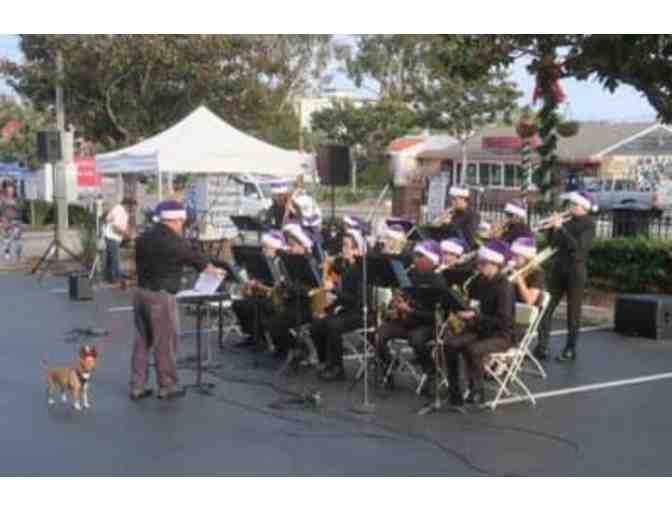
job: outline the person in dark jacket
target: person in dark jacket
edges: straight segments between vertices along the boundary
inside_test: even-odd
[[[483,362],[486,354],[505,351],[513,345],[513,327],[515,308],[515,291],[513,286],[502,273],[508,259],[509,247],[505,242],[492,240],[479,249],[477,262],[479,275],[468,288],[470,298],[480,301],[479,312],[470,310],[457,312],[458,316],[466,322],[466,330],[462,333],[454,336],[447,332],[444,341],[449,381],[450,403],[455,406],[462,406],[464,402],[461,387],[459,369],[459,355],[463,356],[466,363],[470,390],[467,402],[477,405],[485,403]]]
[[[392,317],[379,327],[377,333],[379,355],[384,362],[389,361],[387,343],[394,338],[408,339],[410,346],[414,349],[417,360],[425,373],[431,378],[434,374],[434,364],[431,357],[431,347],[429,343],[435,336],[435,308],[425,308],[426,304],[403,300],[392,311]],[[413,287],[425,287],[447,289],[446,283],[442,275],[435,271],[440,262],[440,245],[436,241],[428,240],[414,245],[414,266],[409,272],[409,278]]]
[[[272,204],[265,214],[264,221],[266,229],[282,229],[286,215],[287,204],[289,197],[289,190],[286,184],[272,187]]]
[[[191,248],[181,235],[188,215],[181,203],[169,199],[157,207],[160,221],[136,239],[136,264],[138,280],[138,287],[133,298],[133,309],[136,331],[131,362],[130,399],[136,400],[146,397],[152,392],[145,388],[148,377],[149,352],[153,348],[156,364],[157,380],[159,387],[159,399],[170,399],[184,395],[183,391],[177,389],[177,373],[175,363],[175,354],[177,346],[177,324],[175,295],[180,289],[183,266],[190,266],[201,272],[219,273],[218,269]]]
[[[468,251],[478,249],[477,234],[480,222],[480,215],[477,211],[470,207],[470,191],[466,188],[454,186],[449,189],[449,194],[451,198],[451,204],[454,209],[453,213],[448,224],[456,228],[459,236],[468,246]]]
[[[565,346],[556,360],[562,362],[573,362],[576,358],[576,350],[579,333],[583,295],[587,279],[586,265],[590,249],[596,233],[596,226],[589,214],[594,209],[594,201],[588,192],[571,192],[568,197],[571,204],[571,219],[564,223],[559,213],[552,217],[550,230],[547,234],[548,243],[557,249],[549,281],[551,299],[548,309],[540,323],[538,343],[533,354],[540,360],[547,360],[549,356],[548,346],[553,313],[564,296],[567,295],[567,325],[568,333]]]
[[[320,378],[327,381],[343,380],[345,376],[343,361],[343,334],[365,326],[362,309],[363,293],[363,285],[362,258],[366,250],[364,238],[359,230],[350,229],[345,232],[343,239],[342,256],[345,266],[342,271],[340,285],[336,288],[331,281],[325,282],[325,288],[335,296],[335,300],[329,305],[326,317],[313,322],[311,326],[311,336],[318,352],[319,362],[325,366],[319,373]]]
[[[508,202],[505,207],[505,213],[507,217],[505,228],[500,237],[504,241],[511,245],[517,238],[529,238],[533,236],[532,232],[527,224],[527,208],[525,202],[519,199],[515,199]]]

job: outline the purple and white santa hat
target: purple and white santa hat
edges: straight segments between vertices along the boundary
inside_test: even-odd
[[[299,224],[295,223],[289,223],[283,226],[283,231],[286,235],[290,236],[301,244],[305,248],[308,250],[312,249],[313,243],[312,239],[309,235]]]
[[[160,220],[180,220],[178,219],[187,220],[187,212],[184,206],[181,202],[174,200],[166,200],[161,202],[156,206],[155,215],[159,217]]]
[[[526,205],[524,201],[520,199],[514,199],[508,202],[507,201],[504,212],[523,218],[527,218],[527,209]]]
[[[347,228],[361,230],[365,222],[358,216],[353,216],[347,215],[343,217],[343,221]]]
[[[511,253],[522,256],[530,259],[536,256],[537,252],[536,241],[533,237],[520,237],[515,239],[511,246]]]
[[[398,226],[402,228],[405,233],[409,232],[413,227],[415,222],[410,219],[401,217],[392,217],[385,220],[387,227],[390,228],[393,226]]]
[[[458,186],[451,186],[449,191],[449,195],[452,197],[467,198],[467,200],[470,196],[470,192],[468,188],[466,188]]]
[[[467,247],[465,243],[461,239],[457,238],[448,238],[440,243],[441,252],[455,255],[459,257],[463,255]]]
[[[384,236],[391,239],[400,241],[406,239],[406,231],[401,225],[395,224],[393,225],[388,225],[385,229],[383,233]]]
[[[281,250],[286,248],[286,243],[285,238],[283,234],[280,230],[273,229],[266,232],[262,235],[261,242],[266,245],[272,248],[277,250]]]
[[[479,248],[477,255],[479,261],[485,261],[504,266],[510,257],[510,247],[506,242],[496,239],[494,239],[489,241]]]
[[[435,265],[439,264],[441,256],[441,249],[439,243],[433,240],[425,240],[415,245],[414,249],[414,253],[419,254],[429,259]]]
[[[362,252],[366,252],[366,242],[360,230],[352,229],[346,229],[345,236],[350,237],[355,244],[356,248]]]
[[[477,229],[480,234],[487,233],[489,234],[492,226],[489,222],[483,221],[481,221],[478,226],[478,229]]]
[[[595,212],[597,209],[594,198],[591,193],[584,191],[575,191],[567,194],[567,199],[574,204],[578,205],[582,207],[589,212]]]
[[[277,185],[272,185],[271,192],[272,195],[277,195],[289,193],[289,189],[287,185],[285,184],[279,184]]]

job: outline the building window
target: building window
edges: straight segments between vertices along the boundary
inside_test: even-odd
[[[504,186],[507,187],[512,188],[516,186],[516,169],[515,165],[511,164],[506,164],[504,171]]]
[[[453,170],[453,161],[451,160],[445,160],[441,162],[441,172],[449,172]]]
[[[467,166],[467,184],[474,185],[478,185],[478,180],[477,167],[475,163],[469,163]]]
[[[529,182],[529,179],[532,177],[523,175],[525,174],[523,167],[519,165],[515,165],[515,176],[516,174],[515,185],[516,187],[520,187],[524,185],[526,180]]]
[[[491,164],[491,186],[502,186],[503,183],[502,178],[502,164]]]
[[[480,163],[479,168],[479,181],[480,185],[485,186],[490,186],[490,169],[491,165],[486,163]]]

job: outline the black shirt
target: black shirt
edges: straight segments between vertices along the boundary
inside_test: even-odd
[[[533,289],[538,289],[540,293],[534,305],[536,306],[540,306],[543,298],[542,294],[545,289],[545,275],[544,271],[540,269],[536,269],[527,275],[525,282],[528,288]],[[517,300],[522,303],[522,300],[516,285],[516,290]]]
[[[271,206],[266,213],[265,220],[266,228],[282,229],[283,225],[283,221],[285,216],[285,207],[280,206],[274,202]]]
[[[504,276],[500,274],[490,280],[482,276],[476,278],[469,287],[469,297],[480,301],[480,308],[477,318],[476,326],[478,338],[501,337],[512,339],[513,327],[515,312],[515,294],[513,284]]]
[[[341,276],[341,283],[340,288],[335,292],[337,300],[331,305],[335,308],[340,306],[346,311],[354,311],[362,309],[363,293],[363,273],[362,269],[361,258],[359,258],[355,264],[347,264],[345,267]],[[371,303],[371,297],[369,297],[368,302]],[[367,290],[371,290],[370,285]]]
[[[145,289],[156,291],[164,290],[173,294],[179,292],[183,265],[192,266],[199,272],[204,270],[207,265],[205,258],[193,250],[185,240],[164,224],[158,223],[146,231],[136,239],[136,266],[138,278],[138,286]]]
[[[558,249],[555,259],[554,269],[563,269],[565,273],[570,267],[576,267],[585,263],[593,241],[595,237],[596,229],[595,222],[587,215],[579,217],[574,217],[557,230],[550,230],[547,234],[547,239],[552,246]]]
[[[454,226],[458,231],[459,235],[462,239],[469,246],[469,250],[475,250],[478,246],[476,239],[477,233],[480,222],[480,214],[471,208],[468,208],[463,211],[455,211],[452,218],[450,225]]]

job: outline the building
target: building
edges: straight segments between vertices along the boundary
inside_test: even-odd
[[[588,122],[581,124],[579,132],[575,137],[567,138],[559,137],[557,150],[558,170],[556,177],[563,188],[571,176],[593,177],[632,178],[645,171],[653,171],[672,178],[672,128],[658,123],[622,123]],[[522,144],[513,127],[486,127],[466,143],[467,160],[466,171],[462,169],[462,146],[455,144],[443,148],[420,151],[417,155],[420,166],[426,168],[427,173],[446,172],[450,183],[484,188],[486,201],[494,203],[501,203],[518,194],[523,181],[520,151]],[[538,154],[533,150],[533,164],[539,164]]]

